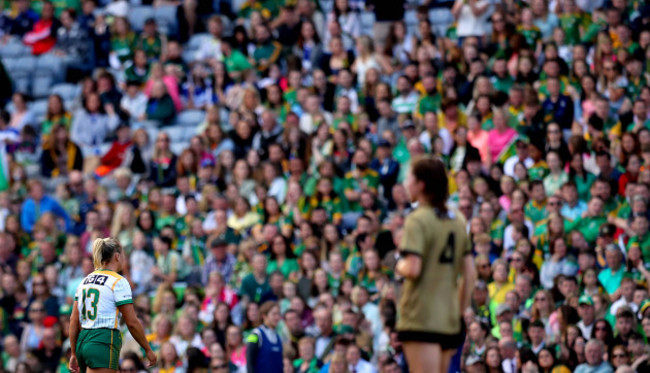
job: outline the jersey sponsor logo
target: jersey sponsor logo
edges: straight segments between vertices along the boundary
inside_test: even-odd
[[[108,280],[108,276],[102,275],[90,275],[84,280],[83,285],[92,284],[101,285],[105,285],[107,280]]]

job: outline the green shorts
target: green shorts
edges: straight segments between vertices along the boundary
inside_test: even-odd
[[[82,329],[77,340],[77,350],[76,354],[80,370],[80,373],[86,373],[87,368],[97,369],[98,368],[107,368],[115,370],[119,370],[119,357],[122,344],[122,338],[119,330],[113,329],[102,328],[100,329]]]

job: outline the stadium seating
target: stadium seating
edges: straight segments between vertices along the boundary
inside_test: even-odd
[[[50,88],[50,94],[58,94],[66,102],[73,100],[80,94],[80,87],[76,85],[68,83],[59,83]],[[71,109],[66,106],[66,109]]]
[[[20,40],[14,39],[10,39],[7,43],[0,48],[0,57],[5,58],[17,58],[26,56],[31,54],[31,49],[23,44]]]
[[[176,16],[177,12],[177,7],[169,5],[162,5],[164,6],[159,6],[154,9],[154,17],[156,21],[159,31],[164,34],[171,35],[175,35],[178,30],[178,24]]]
[[[165,127],[162,131],[168,134],[173,143],[176,142],[187,142],[195,135],[195,131],[186,127],[180,126],[172,126],[170,127]]]
[[[195,127],[204,120],[205,116],[205,112],[200,110],[186,110],[180,113],[179,113],[175,121],[178,126],[191,127]]]
[[[151,6],[134,6],[130,8],[128,17],[131,27],[134,31],[138,32],[142,31],[146,20],[150,18],[155,18],[155,9]]]

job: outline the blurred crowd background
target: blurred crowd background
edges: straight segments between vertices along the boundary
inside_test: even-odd
[[[466,341],[454,357],[451,372],[649,372],[650,185],[650,5],[641,0],[389,0],[115,0],[0,1],[0,322],[2,371],[66,373],[70,348],[67,334],[73,295],[82,278],[94,270],[89,248],[95,237],[118,237],[130,261],[124,273],[132,286],[137,313],[160,360],[153,373],[255,372],[246,359],[251,333],[263,320],[260,305],[272,299],[280,304],[284,372],[409,372],[395,329],[399,284],[392,273],[405,218],[412,208],[403,183],[412,158],[427,152],[445,161],[450,179],[449,206],[465,215],[478,273],[471,306],[458,316],[466,324]],[[143,372],[140,349],[125,328],[120,368],[125,373]]]

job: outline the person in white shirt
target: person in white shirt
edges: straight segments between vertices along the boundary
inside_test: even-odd
[[[346,353],[346,359],[348,363],[348,371],[358,373],[377,373],[377,369],[373,365],[367,361],[362,359],[360,349],[358,345],[353,343],[348,346]]]
[[[302,115],[301,115],[299,124],[300,130],[304,132],[309,135],[313,133],[317,129],[319,124],[316,120],[319,115],[328,123],[332,123],[332,117],[330,113],[325,112],[320,109],[320,98],[315,94],[309,96],[306,100],[304,110]]]
[[[126,94],[122,98],[120,102],[120,107],[122,111],[129,115],[130,119],[135,120],[144,120],[147,106],[148,98],[140,89],[139,83],[134,81],[127,81],[126,86],[127,84]]]
[[[523,138],[518,138],[515,143],[516,149],[516,154],[507,159],[504,164],[504,174],[509,175],[507,176],[515,177],[514,169],[516,164],[520,162],[523,162],[527,169],[533,166],[534,160],[529,156],[528,152],[528,148],[527,139]]]
[[[638,310],[638,305],[634,303],[633,299],[636,286],[635,281],[631,278],[624,278],[621,282],[620,288],[621,294],[620,298],[611,305],[610,310],[611,315],[615,316],[620,308],[626,306],[632,309],[632,311],[636,313]]]
[[[438,118],[435,112],[426,112],[424,115],[423,122],[426,130],[421,133],[419,137],[419,140],[428,152],[431,152],[432,144],[432,139],[438,136],[442,139],[444,145],[443,150],[443,154],[449,154],[454,144],[453,140],[449,131],[445,128],[440,128],[438,124]]]
[[[219,15],[213,15],[208,22],[208,30],[212,37],[210,40],[202,42],[196,54],[196,59],[200,61],[216,60],[221,62],[223,59],[223,54],[221,48],[221,38],[223,30],[223,24]]]
[[[457,27],[457,35],[461,38],[473,36],[485,36],[490,30],[489,17],[491,12],[489,12],[491,2],[487,0],[456,0],[451,10],[452,14],[456,19]]]
[[[397,86],[398,94],[392,101],[392,106],[393,110],[399,114],[403,114],[407,113],[411,114],[415,111],[419,97],[417,93],[413,89],[413,84],[404,74],[398,78],[397,82]]]
[[[593,328],[595,324],[595,312],[594,305],[593,301],[590,296],[586,295],[582,295],[579,299],[578,313],[581,319],[577,324],[578,327],[582,333],[583,337],[587,339],[591,337]]]

